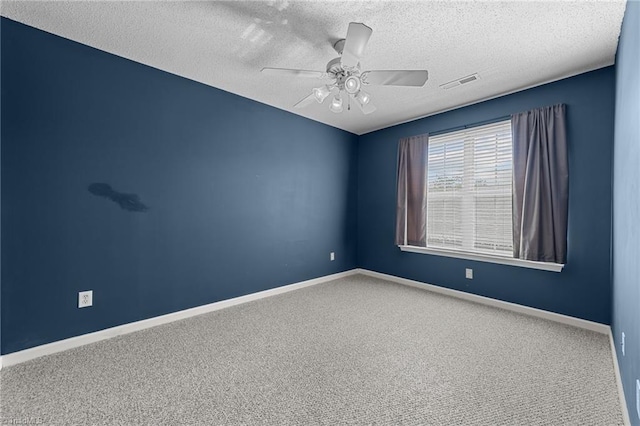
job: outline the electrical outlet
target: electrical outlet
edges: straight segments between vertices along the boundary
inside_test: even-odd
[[[626,333],[622,332],[621,343],[622,355],[625,356],[625,334]]]
[[[473,269],[467,268],[466,267],[465,273],[465,277],[468,279],[473,279]]]
[[[78,293],[78,308],[82,308],[92,306],[93,296],[92,291],[90,290],[88,291],[83,291]]]
[[[336,253],[332,252],[330,254],[330,260],[333,261],[335,260],[335,254]]]

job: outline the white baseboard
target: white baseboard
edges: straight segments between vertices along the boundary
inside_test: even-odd
[[[620,402],[621,407],[623,416],[623,421],[625,426],[629,426],[631,425],[629,413],[625,398],[619,366],[617,355],[617,351],[611,328],[610,327],[608,332],[612,355],[616,380]]]
[[[359,273],[365,275],[454,297],[499,308],[546,319],[610,335],[610,327],[606,325],[538,309],[442,287],[364,269],[354,269],[352,270],[321,277],[213,303],[114,327],[66,339],[0,356],[0,368],[17,364],[46,355],[52,354],[77,347],[156,326],[226,308],[232,306],[330,281]]]
[[[19,364],[43,356],[52,354],[103,340],[187,318],[215,311],[229,307],[307,287],[356,274],[357,269],[346,271],[275,288],[188,309],[110,328],[46,344],[0,356],[0,368]]]
[[[598,332],[604,334],[609,333],[610,327],[607,325],[547,311],[513,303],[499,300],[425,283],[395,276],[363,269],[356,269],[357,273],[377,278],[446,295],[482,304],[504,309],[569,325]]]

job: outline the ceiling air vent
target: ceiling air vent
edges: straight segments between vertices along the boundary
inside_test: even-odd
[[[448,82],[439,86],[443,89],[449,89],[478,80],[479,78],[478,74],[475,73],[470,75]]]

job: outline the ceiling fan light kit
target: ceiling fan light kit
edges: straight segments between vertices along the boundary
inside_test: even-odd
[[[339,113],[343,111],[343,105],[342,92],[354,99],[356,104],[364,114],[369,114],[377,110],[370,101],[370,95],[361,89],[363,85],[423,87],[428,78],[428,72],[424,70],[408,70],[360,71],[360,61],[372,32],[371,28],[361,23],[350,22],[346,39],[338,40],[333,47],[340,56],[328,62],[326,68],[326,73],[304,70],[277,68],[263,68],[262,72],[271,75],[276,75],[315,78],[322,77],[331,79],[331,83],[313,89],[312,93],[293,106],[299,109],[313,103],[310,99],[314,99],[321,104],[336,87],[339,92],[333,99],[329,108],[333,113]]]
[[[342,99],[339,94],[337,95],[336,95],[332,101],[330,106],[330,110],[335,113],[339,113],[343,111],[343,103]]]
[[[367,93],[363,91],[359,91],[357,95],[355,97],[356,101],[362,106],[364,106],[368,104],[370,100],[370,95]]]
[[[345,91],[350,94],[355,94],[359,91],[361,86],[361,82],[359,78],[355,75],[351,75],[345,79],[344,84]]]
[[[329,85],[326,85],[313,89],[313,93],[318,103],[323,103],[323,102],[330,94],[332,89]]]

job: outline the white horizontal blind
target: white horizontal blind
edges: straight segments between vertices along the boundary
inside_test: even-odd
[[[427,247],[491,254],[512,257],[512,142],[510,121],[508,120],[430,137],[428,154],[427,221]]]

